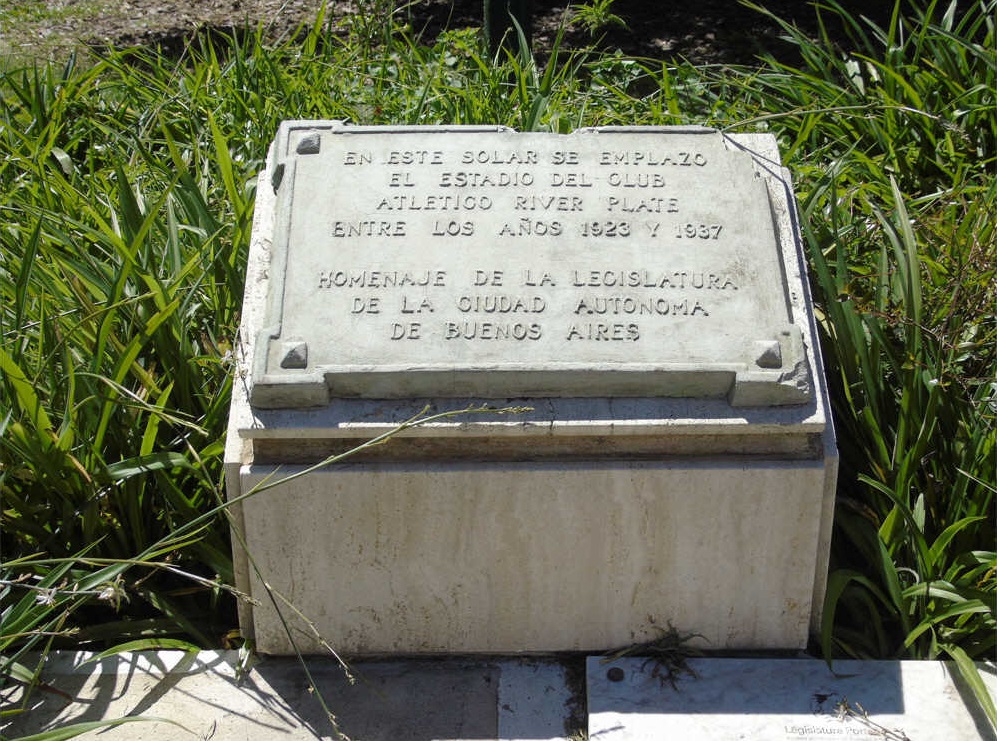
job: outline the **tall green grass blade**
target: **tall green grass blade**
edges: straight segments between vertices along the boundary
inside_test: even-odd
[[[122,643],[88,658],[83,664],[93,663],[128,652],[132,653],[146,651],[181,650],[192,656],[199,652],[199,646],[188,641],[175,639],[153,638],[146,638]]]
[[[20,407],[28,417],[39,444],[44,449],[51,445],[55,437],[52,425],[45,408],[35,391],[33,385],[24,372],[4,348],[0,346],[0,370],[7,382],[12,388],[14,396]]]
[[[121,461],[107,466],[105,470],[111,480],[119,482],[135,476],[139,476],[158,471],[166,471],[183,468],[192,468],[184,455],[178,453],[164,452],[156,452]]]
[[[14,739],[10,741],[65,741],[87,733],[99,731],[104,729],[116,727],[127,723],[144,722],[150,722],[165,723],[176,727],[194,737],[198,737],[195,733],[177,721],[165,718],[152,716],[135,716],[102,721],[90,721],[72,724],[56,729]]]
[[[974,696],[979,703],[991,725],[997,729],[997,706],[992,695],[984,682],[976,665],[961,647],[953,645],[945,645],[945,651],[953,658],[959,674],[970,688]]]

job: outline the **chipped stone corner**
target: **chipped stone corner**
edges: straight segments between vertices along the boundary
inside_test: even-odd
[[[304,341],[287,341],[282,344],[280,367],[286,369],[305,369],[308,365],[308,345]]]
[[[775,339],[756,340],[753,344],[753,356],[742,371],[737,373],[729,395],[730,405],[736,407],[800,405],[810,402],[813,397],[813,385],[801,330],[795,325],[787,325]]]

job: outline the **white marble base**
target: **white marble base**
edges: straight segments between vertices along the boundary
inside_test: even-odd
[[[731,463],[678,461],[665,463],[364,464],[314,472],[270,489],[244,503],[245,536],[260,576],[249,575],[250,591],[261,602],[253,610],[256,645],[265,654],[290,654],[293,646],[264,588],[264,580],[283,594],[336,650],[348,655],[600,651],[655,637],[655,626],[668,623],[703,636],[699,645],[707,649],[801,649],[807,644],[819,547],[824,468],[818,461],[792,461]],[[243,491],[293,473],[296,469],[246,465],[238,476]],[[323,649],[313,630],[285,608],[299,650],[319,654]]]

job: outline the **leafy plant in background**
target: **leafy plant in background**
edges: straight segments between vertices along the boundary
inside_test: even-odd
[[[223,195],[210,182],[226,183],[227,153],[190,147],[190,137],[177,126],[185,117],[162,116],[163,100],[136,109],[166,87],[146,88],[149,78],[135,70],[128,85],[107,84],[116,69],[110,61],[79,70],[71,59],[61,72],[52,67],[4,77],[1,180],[3,227],[0,231],[0,377],[0,491],[3,497],[0,596],[3,601],[0,674],[31,684],[44,661],[21,663],[28,651],[63,646],[162,648],[217,645],[232,623],[223,598],[232,578],[229,545],[221,520],[181,539],[169,535],[219,501],[220,460],[230,378],[223,355],[236,321],[242,274],[238,245],[247,237],[250,190]]]
[[[0,180],[8,196],[0,238],[4,273],[2,369],[5,381],[2,455],[4,558],[40,552],[54,558],[69,557],[83,550],[104,558],[129,558],[214,502],[230,380],[222,357],[234,330],[241,283],[240,244],[248,234],[249,192],[234,185],[226,150],[208,153],[183,141],[175,120],[157,119],[163,107],[133,108],[126,88],[91,97],[112,69],[100,64],[80,73],[70,63],[60,78],[50,70],[9,81],[13,95],[5,98],[4,158]],[[226,539],[220,528],[191,545],[190,556],[227,581],[232,574]],[[200,640],[211,641],[189,621],[190,605],[182,609],[168,592],[137,591],[152,609],[170,614]],[[212,190],[207,176],[212,169],[231,191]],[[146,81],[135,74],[135,89]]]
[[[798,44],[804,67],[799,71],[769,60],[771,72],[753,76],[747,105],[782,112],[763,117],[797,161],[806,236],[822,313],[821,326],[829,366],[842,464],[833,558],[821,637],[824,654],[868,658],[952,658],[995,724],[997,712],[971,661],[992,658],[997,632],[994,604],[997,587],[994,503],[997,492],[997,326],[993,312],[997,271],[997,190],[991,174],[997,161],[996,67],[993,1],[962,8],[931,3],[905,17],[898,2],[887,28],[853,18],[834,2],[821,9],[848,30],[854,48],[844,54],[826,36],[816,45],[786,24],[787,36]]]
[[[590,34],[594,35],[607,28],[613,26],[626,29],[626,22],[619,16],[611,12],[615,0],[591,0],[587,2],[569,6],[572,16],[572,22],[578,24]]]
[[[826,326],[839,387],[836,416],[846,458],[836,523],[835,566],[829,580],[822,639],[825,656],[840,654],[862,658],[953,658],[986,706],[988,696],[970,662],[991,657],[997,628],[994,616],[995,556],[992,539],[994,483],[978,477],[997,463],[993,430],[995,390],[992,379],[965,377],[961,366],[983,315],[967,316],[949,332],[924,315],[918,249],[902,197],[897,189],[892,214],[876,213],[886,242],[872,295],[858,299],[848,294],[852,275],[841,265],[816,260],[816,272],[826,294],[840,297],[827,305]],[[984,228],[977,235],[993,239],[993,228],[973,206],[969,222]],[[969,241],[971,264],[981,259],[978,242]],[[967,216],[960,203],[947,217],[954,220]],[[935,321],[959,322],[957,312]],[[971,299],[960,309],[983,309]],[[890,322],[898,310],[904,312],[899,322]]]

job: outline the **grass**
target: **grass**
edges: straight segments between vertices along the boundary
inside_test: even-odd
[[[177,62],[148,50],[108,51],[98,57],[4,71],[0,82],[0,461],[4,673],[30,679],[10,658],[32,648],[68,645],[97,648],[179,641],[213,647],[235,639],[230,549],[221,504],[221,455],[231,380],[228,355],[238,324],[256,173],[281,118],[341,118],[364,124],[500,123],[524,130],[565,132],[584,125],[701,123],[732,131],[771,131],[794,174],[842,456],[832,567],[820,644],[826,657],[953,658],[994,723],[997,715],[971,664],[992,656],[995,643],[997,414],[997,233],[997,121],[994,3],[899,3],[883,28],[825,1],[820,17],[850,31],[848,48],[784,28],[803,62],[792,68],[770,58],[753,67],[697,67],[557,48],[543,66],[527,54],[489,56],[477,30],[449,31],[432,46],[421,45],[389,21],[356,23],[346,39],[323,33],[323,17],[299,41],[268,45],[260,34],[192,48]]]
[[[997,157],[993,15],[982,12],[959,15],[933,5],[905,20],[897,11],[888,28],[854,25],[857,52],[841,57],[825,47],[803,47],[810,76],[755,80],[753,95],[781,97],[794,138],[788,151],[805,149],[824,169],[807,168],[800,195],[811,261],[822,300],[824,343],[833,376],[836,419],[844,463],[839,502],[838,562],[853,567],[832,573],[824,644],[855,656],[989,656],[994,645],[993,596],[993,541],[997,327],[994,321],[997,238],[994,221],[995,183],[990,175]]]
[[[128,11],[118,8],[107,0],[84,0],[76,2],[48,2],[44,0],[12,0],[0,7],[0,57],[8,56],[23,60],[27,60],[60,56],[65,57],[68,51],[77,43],[76,35],[80,28],[86,28],[88,20],[94,16],[116,12],[121,15]]]

